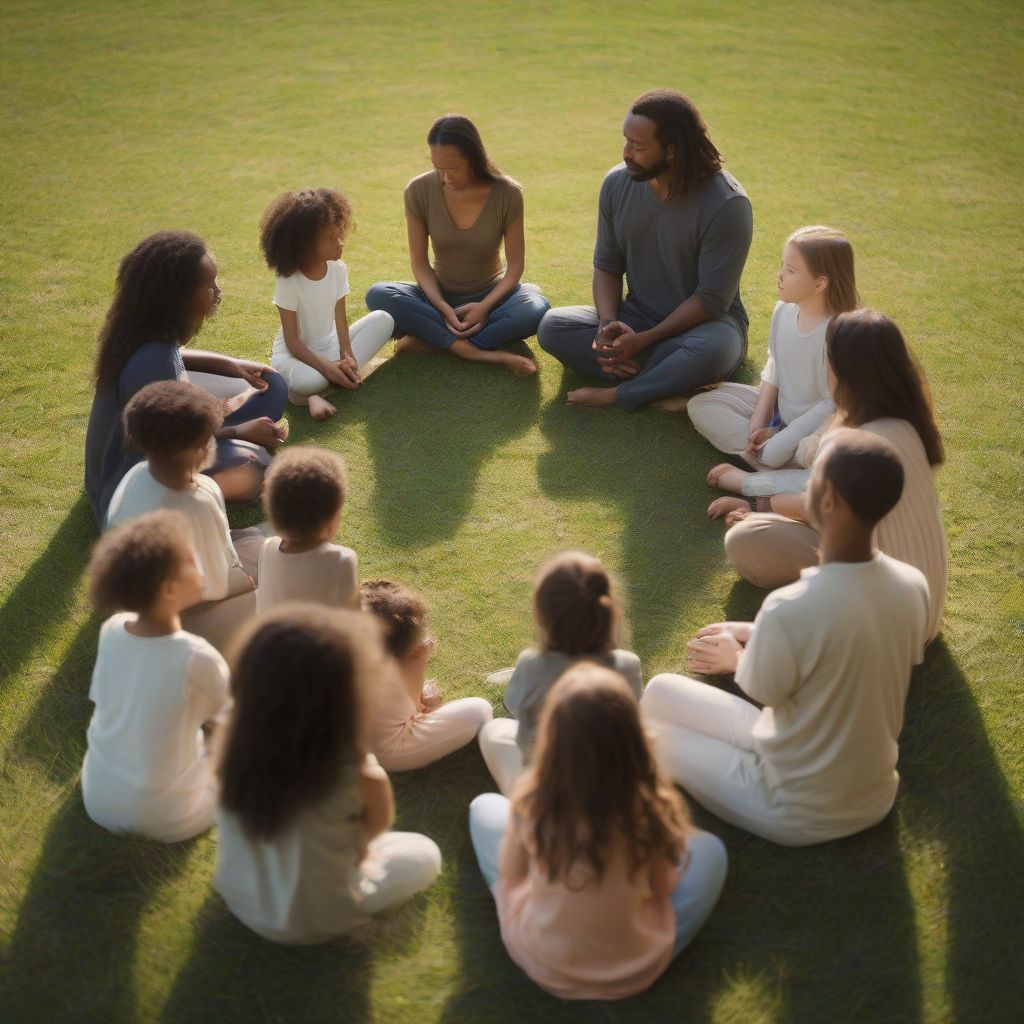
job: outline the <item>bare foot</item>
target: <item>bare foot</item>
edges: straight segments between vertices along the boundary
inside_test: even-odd
[[[743,481],[749,473],[730,464],[717,464],[710,470],[706,478],[709,485],[720,489],[738,494],[742,493]]]
[[[431,346],[417,336],[410,335],[406,335],[396,341],[395,355],[433,355],[437,354],[439,350]]]
[[[313,419],[317,421],[322,421],[334,416],[337,410],[335,406],[319,395],[314,395],[309,397],[308,402],[309,410]]]
[[[707,510],[708,517],[713,519],[725,517],[731,512],[741,510],[747,512],[751,511],[749,502],[741,498],[723,497],[714,500],[709,506]]]
[[[297,393],[289,389],[287,397],[289,402],[295,405],[302,406],[309,406],[309,400],[308,396]]]
[[[526,376],[536,374],[538,370],[537,364],[530,358],[506,352],[494,353],[501,356],[499,362],[508,369],[515,374]]]
[[[584,387],[569,392],[567,396],[567,404],[590,407],[607,406],[613,405],[615,401],[616,387]]]

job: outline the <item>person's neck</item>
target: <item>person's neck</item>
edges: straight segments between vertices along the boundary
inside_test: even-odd
[[[808,332],[816,327],[831,316],[831,312],[823,295],[817,293],[815,296],[798,304],[798,327],[801,331]]]
[[[279,546],[279,550],[283,553],[288,554],[295,554],[304,553],[315,549],[325,542],[325,538],[321,537],[311,538],[291,538],[283,537]]]
[[[310,280],[322,280],[327,274],[328,268],[326,260],[316,260],[309,264],[300,268],[303,275]]]
[[[671,169],[647,182],[655,198],[664,203],[669,197],[671,190]]]
[[[819,552],[819,561],[822,566],[832,563],[861,563],[871,561],[875,555],[873,540],[874,527],[865,527],[861,522],[845,523],[833,521],[824,526],[820,533]]]
[[[131,634],[139,637],[152,638],[170,635],[181,630],[181,623],[179,610],[158,604],[147,611],[138,613],[134,621],[126,623],[125,629]]]
[[[195,489],[197,484],[198,470],[193,466],[149,456],[147,460],[148,470],[155,481],[172,490],[178,491]]]

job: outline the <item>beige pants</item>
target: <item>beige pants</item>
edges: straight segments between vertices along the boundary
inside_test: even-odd
[[[508,718],[498,718],[488,723],[481,729],[478,740],[483,758],[502,794],[510,797],[518,779],[524,771],[524,759],[522,750],[517,746],[518,721]]]
[[[493,714],[491,706],[484,698],[470,697],[446,703],[431,711],[415,715],[405,723],[395,736],[388,739],[376,753],[380,765],[388,772],[418,769],[434,762],[471,742],[483,726],[490,722]]]
[[[809,525],[772,513],[752,514],[729,529],[724,538],[726,555],[729,562],[745,580],[761,588],[773,589],[795,581],[804,569],[818,564],[818,533]]]

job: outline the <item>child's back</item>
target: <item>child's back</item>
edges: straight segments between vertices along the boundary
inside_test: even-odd
[[[274,536],[265,541],[259,559],[260,586],[257,592],[257,609],[261,614],[289,601],[309,601],[335,608],[358,607],[359,584],[357,554],[350,548],[324,541],[310,550],[292,553],[282,550],[282,538]]]

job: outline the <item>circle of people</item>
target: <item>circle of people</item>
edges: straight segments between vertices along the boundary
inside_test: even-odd
[[[726,381],[746,355],[747,318],[738,289],[752,234],[751,205],[686,96],[662,88],[639,97],[625,119],[623,160],[601,184],[591,305],[552,309],[536,287],[521,282],[525,261],[522,188],[490,163],[476,128],[461,115],[440,117],[427,135],[433,167],[404,190],[413,283],[375,283],[367,293],[368,316],[347,324],[348,271],[340,256],[353,213],[345,196],[326,187],[285,193],[268,207],[260,231],[280,320],[268,367],[186,347],[220,302],[215,259],[198,236],[177,230],[151,235],[123,258],[97,351],[95,399],[86,440],[86,491],[103,532],[89,567],[94,602],[116,613],[103,623],[89,697],[94,703],[81,779],[85,810],[101,826],[175,843],[217,826],[215,887],[235,916],[264,938],[289,944],[327,941],[429,886],[441,871],[441,853],[430,837],[390,830],[395,809],[388,772],[416,771],[476,739],[499,791],[472,800],[468,828],[509,955],[541,987],[562,998],[617,999],[645,990],[689,943],[712,911],[727,875],[725,845],[693,824],[674,783],[721,819],[787,847],[830,841],[876,825],[896,799],[898,742],[912,669],[939,630],[947,576],[946,545],[932,472],[944,456],[925,381],[896,324],[859,303],[851,243],[837,230],[813,225],[793,232],[783,247],[766,364],[756,387]],[[537,363],[505,346],[536,335],[543,350],[600,383],[568,393],[570,403],[632,408],[685,396],[692,426],[733,461],[713,466],[707,483],[729,493],[707,511],[728,520],[726,557],[745,579],[770,590],[754,622],[720,622],[701,629],[687,647],[691,670],[704,675],[732,674],[744,698],[674,673],[643,681],[638,656],[618,647],[624,621],[615,583],[598,559],[577,551],[554,555],[539,571],[532,596],[538,642],[488,681],[504,685],[505,718],[480,696],[448,701],[426,673],[435,644],[423,596],[395,580],[359,581],[356,552],[335,542],[346,494],[345,464],[336,453],[308,444],[271,454],[285,439],[285,401],[322,420],[337,411],[328,395],[360,388],[366,367],[393,335],[400,355],[444,353],[530,375]],[[270,525],[230,531],[224,505],[262,496]]]

